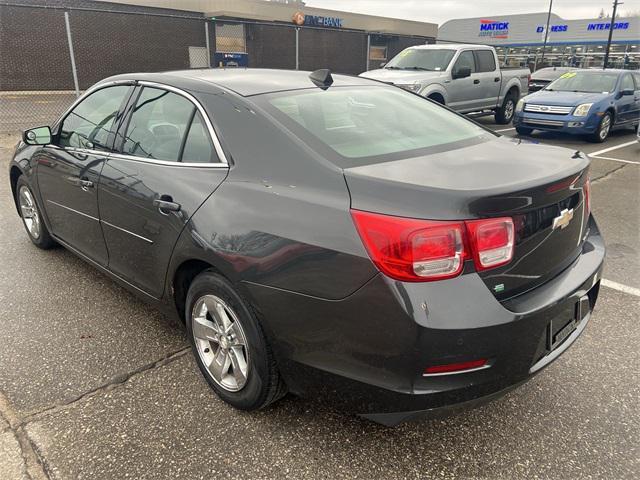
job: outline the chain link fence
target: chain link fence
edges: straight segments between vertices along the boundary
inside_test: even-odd
[[[318,68],[330,68],[334,72],[354,74],[377,67],[408,46],[433,42],[431,38],[380,34],[344,29],[333,29],[278,23],[220,19],[209,19],[195,13],[75,0],[0,0],[0,133],[18,132],[26,128],[53,123],[83,91],[96,82],[111,75],[140,71],[150,72],[194,68],[223,67],[246,67],[314,70]]]

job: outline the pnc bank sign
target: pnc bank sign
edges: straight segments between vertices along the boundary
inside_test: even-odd
[[[339,17],[329,17],[314,15],[306,15],[301,12],[297,12],[292,16],[292,20],[296,25],[303,26],[303,25],[310,26],[320,27],[339,28],[343,28],[343,19]]]
[[[480,30],[478,36],[483,37],[489,37],[493,38],[502,39],[508,38],[509,32],[509,22],[491,20],[489,19],[480,19]]]

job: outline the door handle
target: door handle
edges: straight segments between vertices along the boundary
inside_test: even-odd
[[[500,77],[495,77],[494,80],[494,82],[498,82],[500,81]]]
[[[84,179],[80,179],[79,183],[82,189],[84,189],[86,192],[86,189],[95,187],[94,186],[94,184],[92,181]]]
[[[160,198],[153,200],[153,205],[158,208],[161,214],[167,215],[171,212],[175,212],[180,211],[181,207],[180,203],[173,202],[171,195],[161,195]]]
[[[475,84],[479,84],[480,82],[480,80],[478,79],[476,79],[472,82]]]

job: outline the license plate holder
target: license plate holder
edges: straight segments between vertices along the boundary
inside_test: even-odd
[[[550,352],[555,349],[573,333],[578,326],[590,312],[590,304],[588,295],[584,295],[575,305],[575,309],[574,318],[554,334],[553,321],[549,321],[547,332],[547,347]]]

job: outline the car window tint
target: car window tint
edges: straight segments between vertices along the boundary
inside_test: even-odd
[[[469,67],[472,73],[476,71],[474,56],[472,51],[463,51],[460,55],[455,64],[454,70],[458,70],[463,67]]]
[[[635,90],[635,85],[632,77],[631,74],[624,74],[622,80],[620,90],[625,90],[629,89],[631,90]]]
[[[633,73],[633,75],[635,82],[635,88],[636,90],[640,90],[640,74],[636,73]]]
[[[149,87],[144,87],[137,101],[130,118],[124,138],[123,153],[148,158],[169,161],[178,161],[183,140],[195,109],[194,105],[184,97],[170,91]]]
[[[109,133],[121,105],[130,87],[122,85],[101,89],[89,95],[70,112],[62,122],[59,132],[58,145],[64,147],[91,149],[105,151],[109,149],[107,144]]]
[[[219,161],[215,155],[213,145],[208,131],[206,125],[200,112],[196,112],[191,125],[186,139],[181,161],[189,163],[212,162],[217,162]]]
[[[492,51],[484,50],[476,50],[476,57],[478,64],[478,72],[490,72],[494,71],[496,67],[494,55]]]

